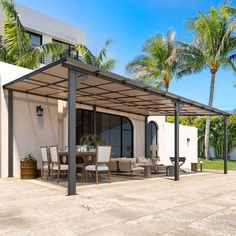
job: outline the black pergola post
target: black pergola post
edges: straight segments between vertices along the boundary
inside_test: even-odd
[[[76,144],[76,72],[69,69],[68,70],[68,164],[69,168],[68,179],[68,195],[75,195],[76,193],[76,148],[75,150]]]
[[[145,116],[145,158],[147,158],[148,154],[148,145],[147,141],[148,137],[147,138],[148,132],[147,133],[148,126],[147,128],[148,124],[148,116]]]
[[[179,121],[180,107],[180,103],[178,102],[174,102],[175,114],[175,120],[174,137],[174,147],[175,163],[175,181],[178,181],[179,179]]]
[[[96,135],[97,135],[97,114],[96,107],[94,104],[93,109],[93,134]]]
[[[13,92],[12,90],[8,90],[8,177],[13,177]]]
[[[224,122],[224,174],[227,174],[227,168],[228,152],[228,129],[227,124],[228,120],[228,116],[223,116]]]

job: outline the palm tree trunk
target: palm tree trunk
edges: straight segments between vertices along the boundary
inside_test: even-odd
[[[210,151],[209,153],[210,146],[209,142],[210,130],[210,125],[211,119],[210,121],[210,116],[207,116],[206,122],[205,135],[205,156],[208,161],[210,158]],[[211,70],[211,77],[210,92],[209,101],[208,105],[211,107],[212,107],[214,94],[215,80],[216,70]]]

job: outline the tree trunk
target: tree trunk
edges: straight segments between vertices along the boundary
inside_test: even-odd
[[[205,135],[205,156],[208,161],[210,158],[210,151],[209,153],[210,146],[209,142],[210,130],[210,125],[211,119],[210,121],[210,116],[207,116],[206,122]],[[211,107],[212,107],[214,94],[215,77],[216,73],[217,70],[215,69],[216,70],[211,70],[211,77],[210,92],[209,101],[208,105]]]

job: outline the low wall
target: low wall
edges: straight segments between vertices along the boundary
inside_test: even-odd
[[[155,121],[158,126],[158,137],[159,153],[160,159],[162,164],[169,165],[171,164],[169,157],[174,157],[174,124],[172,123],[165,122],[165,117],[160,117],[150,116],[148,120],[149,121]],[[189,169],[191,168],[191,162],[197,162],[197,145],[198,133],[197,128],[180,125],[179,132],[180,132],[179,143],[179,149],[180,157],[186,157],[186,161],[184,165],[181,167]]]

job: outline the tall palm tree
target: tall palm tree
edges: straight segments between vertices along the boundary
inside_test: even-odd
[[[9,63],[14,64],[28,68],[33,69],[37,68],[40,64],[43,58],[48,55],[55,56],[60,56],[63,52],[63,48],[60,44],[54,43],[49,43],[39,46],[35,47],[33,46],[28,34],[21,22],[18,14],[15,9],[14,2],[13,0],[1,0],[0,3],[1,4],[5,19],[3,23],[4,33],[3,31],[3,36],[0,43],[0,60]]]
[[[126,71],[131,74],[131,76],[137,79],[141,80],[159,88],[163,88],[168,92],[170,82],[172,81],[176,71],[178,65],[176,60],[177,50],[175,46],[176,42],[175,37],[175,32],[168,32],[166,38],[162,35],[159,34],[147,40],[144,44],[143,50],[143,54],[140,55],[129,63],[126,67]]]
[[[187,26],[195,34],[192,44],[188,45],[184,43],[179,42],[179,46],[182,48],[180,56],[181,63],[179,73],[178,71],[178,76],[199,72],[203,69],[210,69],[211,77],[209,100],[208,106],[212,106],[213,102],[216,74],[221,67],[230,69],[236,72],[236,68],[234,62],[236,58],[235,50],[236,48],[235,25],[234,17],[226,13],[224,6],[220,6],[218,10],[212,6],[207,14],[198,13],[198,16],[188,22]],[[210,118],[207,116],[205,134],[205,157],[210,160],[209,149]]]
[[[107,48],[111,45],[113,41],[111,39],[107,39],[109,40],[106,40],[105,44],[99,53],[98,56],[95,56],[85,45],[81,44],[77,44],[75,47],[75,48],[79,53],[80,59],[87,64],[91,65],[95,67],[100,68],[105,70],[110,71],[114,68],[116,62],[114,59],[108,58],[107,57]]]

